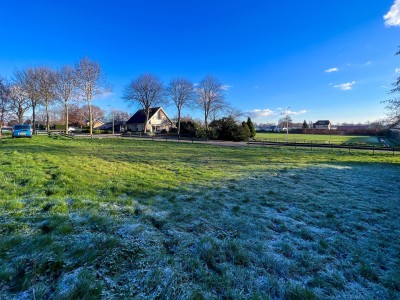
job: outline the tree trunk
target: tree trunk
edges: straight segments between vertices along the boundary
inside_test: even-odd
[[[88,101],[89,111],[89,126],[90,136],[92,139],[93,135],[93,130],[92,115],[92,110],[91,101]]]
[[[45,102],[46,116],[46,129],[48,133],[50,130],[50,119],[48,107],[49,103],[47,99]]]
[[[206,112],[205,114],[205,124],[207,139],[208,137],[208,116]]]
[[[65,133],[67,136],[68,132],[69,122],[68,115],[69,117],[68,110],[68,101],[65,101],[65,115],[66,113],[65,118],[66,118],[65,121]]]
[[[144,126],[144,133],[148,132],[147,131],[147,124],[149,120],[149,118],[150,108],[145,108],[145,114],[146,116]]]
[[[23,112],[21,107],[19,107],[18,110],[18,123],[21,124],[23,123]]]
[[[178,128],[177,132],[179,136],[180,134],[180,127],[181,123],[180,125],[181,119],[181,114],[179,109],[178,112]]]
[[[33,128],[33,132],[35,135],[37,130],[36,127],[36,115],[35,113],[36,105],[33,105],[32,103],[32,120]]]

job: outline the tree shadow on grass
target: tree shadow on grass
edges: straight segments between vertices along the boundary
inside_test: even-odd
[[[215,187],[192,186],[188,189],[179,191],[175,189],[153,190],[134,196],[124,193],[117,197],[115,190],[107,196],[94,199],[71,198],[58,200],[51,197],[24,202],[18,210],[12,209],[2,214],[3,230],[0,245],[2,272],[0,276],[0,286],[11,297],[33,289],[42,292],[45,297],[78,293],[86,288],[93,293],[136,298],[166,296],[171,297],[201,295],[205,297],[249,297],[253,296],[281,298],[291,293],[320,297],[344,297],[355,292],[354,285],[366,298],[380,295],[389,298],[397,293],[395,275],[398,264],[394,256],[399,246],[397,236],[400,230],[396,215],[399,187],[387,189],[387,183],[398,177],[399,170],[389,165],[369,164],[327,164],[308,167],[283,168],[267,172],[261,167],[259,172],[236,178],[220,179]]]

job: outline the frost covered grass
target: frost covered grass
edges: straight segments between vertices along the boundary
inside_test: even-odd
[[[289,133],[288,137],[289,141],[294,142],[306,142],[323,143],[346,144],[356,144],[379,145],[380,143],[376,136],[353,136],[335,135],[313,134],[297,134]],[[258,132],[255,138],[258,140],[270,140],[286,141],[286,133],[268,133]]]
[[[114,139],[92,140],[67,140],[43,137],[30,140],[0,140],[0,299],[210,299],[214,298],[237,299],[394,299],[400,297],[400,221],[398,223],[400,155],[324,150],[314,150],[228,147]]]

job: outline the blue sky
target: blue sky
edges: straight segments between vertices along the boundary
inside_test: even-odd
[[[400,66],[400,57],[394,55],[400,45],[400,0],[367,1],[363,0],[241,1],[68,1],[32,1],[3,1],[0,22],[0,76],[9,78],[14,70],[30,66],[48,65],[54,68],[73,63],[86,55],[100,63],[114,89],[111,94],[97,98],[93,103],[104,108],[113,107],[132,112],[138,107],[130,107],[121,99],[123,87],[132,79],[143,73],[150,72],[158,76],[166,83],[174,77],[185,77],[197,83],[207,74],[215,75],[227,88],[226,99],[233,106],[251,116],[255,122],[276,122],[288,106],[294,121],[329,119],[332,123],[373,121],[386,115],[381,101],[388,98],[389,89],[397,76]],[[191,110],[184,113],[197,117],[201,117],[201,111]],[[165,109],[173,117],[175,110],[172,106]]]

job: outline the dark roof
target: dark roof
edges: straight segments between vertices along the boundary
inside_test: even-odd
[[[316,125],[329,125],[330,123],[330,121],[328,120],[319,120],[315,123],[313,124]]]
[[[144,123],[145,123],[146,117],[145,110],[143,109],[139,110],[124,124]],[[150,108],[149,120],[160,108],[160,107],[156,107],[154,108]]]
[[[112,130],[112,122],[107,122],[109,123],[106,123],[98,127],[97,128],[97,129],[104,130]],[[123,121],[115,121],[114,124],[114,129],[117,128],[119,128],[119,126],[122,126],[126,123]]]

